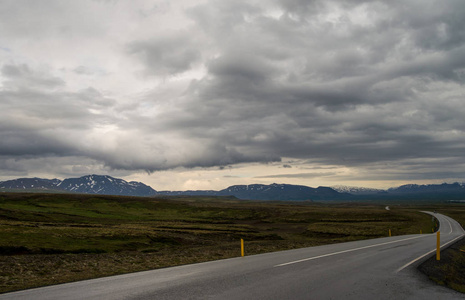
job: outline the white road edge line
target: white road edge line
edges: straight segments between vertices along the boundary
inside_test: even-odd
[[[436,250],[436,248],[419,257],[411,261],[398,269],[397,269],[395,273],[397,273],[401,271],[412,264],[430,254],[435,252]],[[440,248],[442,248],[451,243],[457,240],[458,239],[463,237],[463,235],[460,236],[440,246]]]
[[[302,262],[321,258],[340,254],[359,250],[375,247],[389,244],[396,243],[408,240],[431,236],[429,235],[421,235],[419,236],[413,237],[399,240],[382,243],[373,245],[356,248],[327,254],[322,255],[314,257],[307,258],[295,261],[280,264],[273,266],[275,267],[279,267],[288,265]]]
[[[448,233],[449,235],[452,234],[453,229],[451,223],[450,222],[446,217],[446,220],[448,223],[450,227],[450,232]]]

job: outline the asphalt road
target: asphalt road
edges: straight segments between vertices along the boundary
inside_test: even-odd
[[[300,249],[209,262],[109,277],[22,291],[0,295],[0,299],[28,299],[41,300],[64,299],[68,300],[77,299],[281,299],[465,299],[464,295],[434,284],[415,268],[422,260],[435,254],[436,234],[419,234],[383,238]],[[440,221],[441,245],[447,246],[465,234],[460,225],[452,219],[439,214],[434,214]]]

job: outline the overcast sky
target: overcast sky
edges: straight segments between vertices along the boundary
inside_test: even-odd
[[[92,174],[104,174],[147,183],[157,190],[221,189],[234,184],[285,183],[312,186],[340,184],[383,188],[408,183],[433,183],[465,181],[465,1],[421,0],[378,1],[344,0],[196,1],[133,1],[0,0],[0,180],[24,177],[66,178]]]

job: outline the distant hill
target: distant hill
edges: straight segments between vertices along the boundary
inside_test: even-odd
[[[353,196],[345,193],[340,193],[328,187],[323,187],[313,188],[300,185],[278,184],[275,183],[270,185],[255,184],[249,185],[238,185],[232,186],[218,192],[219,195],[231,195],[240,199],[263,200],[265,199],[270,200],[292,200],[296,201],[303,200],[336,200],[349,199]]]
[[[457,183],[430,184],[426,185],[408,184],[393,188],[390,188],[386,190],[343,186],[333,186],[334,189],[340,192],[346,192],[358,197],[356,199],[365,200],[401,200],[428,201],[432,200],[436,201],[455,200],[465,200],[465,184],[456,182]]]
[[[314,200],[350,200],[353,196],[346,193],[340,193],[330,188],[326,187],[311,188],[311,187],[299,185],[279,184],[274,183],[269,185],[258,184],[246,185],[235,185],[219,191],[208,190],[200,191],[161,191],[157,194],[166,195],[188,195],[192,196],[199,195],[222,196],[233,196],[240,199],[253,200],[276,200],[291,201]]]
[[[424,185],[410,184],[404,185],[394,188],[388,189],[388,192],[393,193],[441,193],[448,192],[457,193],[461,193],[465,192],[465,183],[460,183],[456,182],[456,183],[449,184],[445,183],[441,184],[434,184]]]
[[[394,188],[387,189],[388,195],[406,198],[426,199],[447,200],[465,200],[465,184],[456,182],[457,183],[446,184],[448,183],[438,184],[421,185],[411,184],[404,185]]]

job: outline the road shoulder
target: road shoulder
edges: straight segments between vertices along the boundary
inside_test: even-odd
[[[463,238],[450,246],[446,249],[441,251],[441,256],[439,261],[436,260],[436,256],[434,256],[422,263],[418,268],[421,272],[428,276],[429,279],[439,284],[455,290],[462,293],[465,293],[465,238]]]

